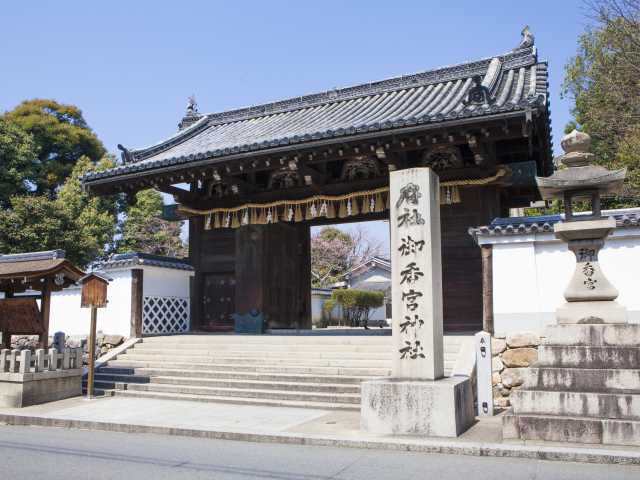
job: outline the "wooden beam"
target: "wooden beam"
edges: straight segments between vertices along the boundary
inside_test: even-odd
[[[193,202],[198,197],[193,193],[188,191],[171,185],[154,185],[154,188],[161,192],[168,194],[173,196],[175,200],[179,203],[186,203]]]
[[[310,166],[306,163],[299,162],[297,169],[301,178],[304,180],[305,177],[310,177],[313,184],[321,186],[327,182],[327,175]],[[304,183],[306,184],[306,180]]]
[[[130,335],[133,337],[141,338],[143,334],[143,321],[142,317],[143,313],[143,275],[144,273],[142,269],[131,269],[131,307],[130,330]]]
[[[482,288],[483,310],[483,330],[489,333],[494,334],[493,297],[493,279],[492,256],[492,244],[481,245],[482,273]]]
[[[47,349],[48,347],[49,325],[51,298],[52,285],[53,279],[50,277],[45,277],[41,293],[41,319],[43,330],[43,332],[40,337],[40,348]]]

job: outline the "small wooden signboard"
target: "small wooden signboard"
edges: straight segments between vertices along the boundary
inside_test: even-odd
[[[107,306],[107,287],[110,280],[109,278],[94,272],[92,272],[79,279],[79,283],[82,285],[81,296],[81,307],[86,308],[91,308],[91,320],[89,336],[89,358],[87,388],[87,398],[91,399],[94,395],[94,379],[97,313],[97,308],[103,308]]]
[[[81,295],[81,307],[86,308],[92,307],[103,308],[107,306],[107,287],[109,280],[107,278],[95,273],[90,273],[79,280],[82,286]]]

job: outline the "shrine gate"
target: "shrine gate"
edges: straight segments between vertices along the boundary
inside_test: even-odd
[[[525,43],[514,50],[489,58],[429,71],[221,113],[201,114],[192,98],[177,133],[163,141],[144,149],[128,149],[120,145],[123,161],[114,169],[86,174],[83,186],[96,195],[124,194],[132,201],[137,190],[153,188],[174,196],[178,218],[189,218],[189,257],[195,269],[191,295],[191,328],[196,331],[215,332],[233,330],[233,314],[263,313],[268,328],[311,328],[310,273],[310,226],[389,218],[389,171],[428,165],[438,174],[440,180],[444,319],[445,331],[478,331],[491,314],[490,304],[483,309],[483,258],[480,250],[467,231],[469,227],[486,224],[495,217],[506,216],[509,208],[529,206],[538,196],[534,175],[547,176],[552,172],[552,162],[546,62],[539,61],[535,46]],[[489,287],[485,270],[485,289]]]

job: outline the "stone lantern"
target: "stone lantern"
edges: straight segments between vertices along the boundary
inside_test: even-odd
[[[613,194],[621,190],[626,173],[626,169],[611,171],[599,165],[592,165],[594,155],[589,152],[591,140],[587,134],[574,130],[563,138],[561,144],[565,153],[559,157],[559,161],[566,167],[555,172],[551,177],[536,177],[541,196],[546,200],[557,199],[564,199],[565,220],[556,224],[554,228],[556,237],[568,243],[568,247],[576,256],[576,268],[572,278],[564,294],[567,303],[557,310],[557,323],[562,324],[589,323],[624,323],[626,319],[626,309],[615,302],[619,292],[605,277],[598,263],[598,253],[603,246],[605,239],[615,228],[615,219],[601,215],[600,199],[601,195]],[[573,207],[576,200],[589,202],[591,206],[591,213],[574,215]]]
[[[564,295],[567,302],[556,310],[557,324],[548,325],[543,332],[544,342],[538,347],[538,360],[523,373],[524,384],[510,393],[511,408],[503,417],[503,438],[526,440],[640,446],[640,370],[637,363],[640,358],[640,325],[626,323],[626,309],[614,301],[619,293],[605,277],[598,263],[598,254],[608,236],[615,227],[615,219],[602,216],[600,209],[600,196],[620,191],[626,170],[611,171],[592,164],[593,154],[589,153],[590,137],[575,130],[563,139],[562,146],[565,152],[559,159],[565,167],[546,178],[537,178],[539,188],[544,199],[563,199],[565,203],[565,220],[555,225],[555,236],[566,242],[577,258],[576,269]],[[576,199],[591,202],[591,213],[573,214],[573,203]]]

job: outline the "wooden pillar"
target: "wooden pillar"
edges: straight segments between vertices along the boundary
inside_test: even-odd
[[[41,303],[40,307],[41,311],[41,319],[43,330],[43,332],[40,337],[41,348],[46,349],[48,348],[49,327],[50,308],[52,284],[52,278],[46,277],[42,288],[41,297]]]
[[[131,269],[131,329],[130,336],[140,338],[143,334],[143,321],[142,317],[143,313],[142,311],[143,303],[143,269]]]
[[[195,273],[190,282],[190,331],[201,330],[203,315],[202,308],[203,288],[202,284],[203,280],[202,261],[202,238],[204,229],[203,219],[199,216],[194,216],[189,218],[189,234],[188,239],[190,264],[194,267]]]
[[[481,245],[482,269],[482,286],[483,308],[483,330],[490,333],[494,334],[493,301],[493,283],[492,244]]]
[[[11,341],[12,333],[7,331],[8,332],[0,332],[0,348],[4,348],[9,349],[11,348]],[[4,293],[4,298],[14,298],[14,293],[9,286]]]

